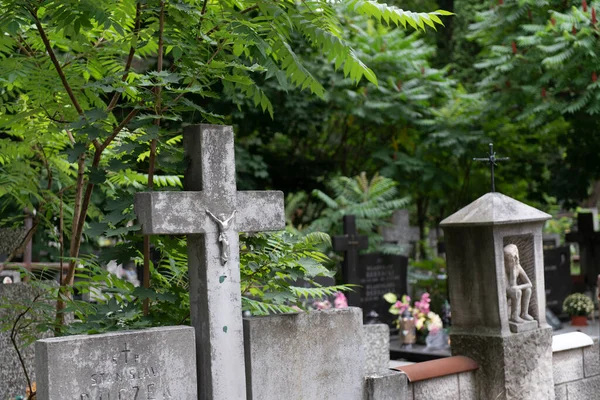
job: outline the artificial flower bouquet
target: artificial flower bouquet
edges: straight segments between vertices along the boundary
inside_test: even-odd
[[[426,336],[429,334],[434,335],[443,329],[443,324],[439,315],[429,309],[431,300],[429,293],[425,292],[421,296],[420,300],[414,302],[414,305],[411,306],[411,298],[407,295],[403,295],[400,301],[394,293],[388,293],[384,295],[384,299],[391,304],[388,312],[399,317],[395,321],[397,327],[399,327],[400,319],[407,309],[413,317],[415,321],[415,328],[421,335]]]

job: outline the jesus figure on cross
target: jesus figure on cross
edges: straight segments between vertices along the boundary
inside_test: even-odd
[[[221,245],[221,252],[220,256],[221,264],[224,265],[226,264],[229,258],[229,242],[227,238],[226,232],[232,219],[233,219],[237,211],[238,210],[234,210],[230,217],[226,219],[226,215],[223,213],[219,213],[218,217],[213,214],[206,208],[206,213],[217,223],[219,231],[219,235],[218,239]]]

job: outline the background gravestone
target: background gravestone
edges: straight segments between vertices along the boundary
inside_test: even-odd
[[[344,235],[332,236],[332,246],[335,251],[344,252],[344,258],[342,262],[342,281],[346,284],[359,284],[359,271],[358,267],[359,259],[359,251],[368,248],[368,237],[365,235],[359,235],[356,226],[355,215],[344,215],[343,222]],[[353,306],[360,307],[360,293],[356,290],[347,293],[348,305]]]
[[[363,310],[363,316],[368,316],[371,311],[375,311],[379,316],[379,320],[390,325],[396,317],[388,312],[391,305],[384,300],[383,295],[389,292],[396,294],[400,296],[407,293],[407,276],[408,258],[400,255],[390,255],[378,253],[367,253],[359,256],[358,270],[357,274],[359,278],[357,283],[362,286],[357,289],[360,297],[360,306]]]
[[[393,243],[397,245],[401,248],[402,254],[407,256],[413,253],[412,249],[414,245],[420,238],[419,227],[410,226],[409,221],[409,211],[405,209],[393,211],[392,220],[392,226],[382,228],[382,234],[385,242]]]
[[[562,313],[562,304],[564,300],[572,292],[572,282],[570,268],[570,248],[566,246],[544,250],[544,273],[545,281],[546,303],[553,313],[560,316]]]
[[[197,400],[196,370],[194,328],[185,326],[173,326],[134,331],[125,331],[94,335],[79,335],[40,340],[36,342],[37,400],[124,400],[128,399],[149,400]]]
[[[596,228],[598,223],[593,212],[579,212],[577,216],[577,231],[568,233],[565,239],[568,242],[577,242],[579,246],[581,273],[584,277],[586,287],[589,288],[596,285],[596,280],[599,273],[600,275],[600,232],[596,232]]]

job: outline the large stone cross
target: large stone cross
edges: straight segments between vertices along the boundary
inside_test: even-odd
[[[368,248],[368,237],[365,235],[358,235],[356,227],[355,215],[347,215],[343,217],[344,235],[337,236],[333,236],[332,241],[332,246],[335,251],[345,252],[344,259],[342,263],[342,267],[343,283],[348,284],[360,284],[358,268],[358,256],[360,250]],[[348,293],[348,304],[351,306],[360,306],[360,293],[356,291]]]
[[[187,127],[184,132],[184,146],[188,167],[184,179],[185,192],[149,192],[136,194],[135,210],[144,234],[158,234],[187,235],[190,288],[191,320],[196,332],[196,343],[198,383],[198,398],[204,400],[246,400],[246,388],[240,283],[238,232],[251,232],[283,229],[285,225],[283,192],[277,191],[237,191],[236,186],[233,130],[230,126],[198,125]]]
[[[384,241],[394,243],[401,247],[402,254],[403,254],[408,256],[411,252],[411,245],[420,240],[420,232],[418,227],[409,226],[409,211],[405,209],[395,210],[392,216],[392,226],[382,228],[382,232]]]

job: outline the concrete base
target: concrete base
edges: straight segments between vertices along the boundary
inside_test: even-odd
[[[400,372],[388,370],[389,371],[382,371],[376,374],[371,374],[365,377],[365,400],[406,400],[408,395],[407,390],[408,384],[406,375]]]
[[[510,331],[514,333],[518,333],[523,332],[530,331],[538,328],[538,322],[534,320],[535,321],[525,321],[521,323],[519,323],[509,322]]]
[[[552,328],[544,328],[503,336],[492,336],[461,334],[451,335],[452,349],[453,355],[463,355],[471,358],[477,362],[480,367],[476,373],[477,385],[479,392],[477,397],[481,399],[510,400],[524,400],[528,399],[545,400],[554,400],[555,396],[554,389],[552,363]]]

